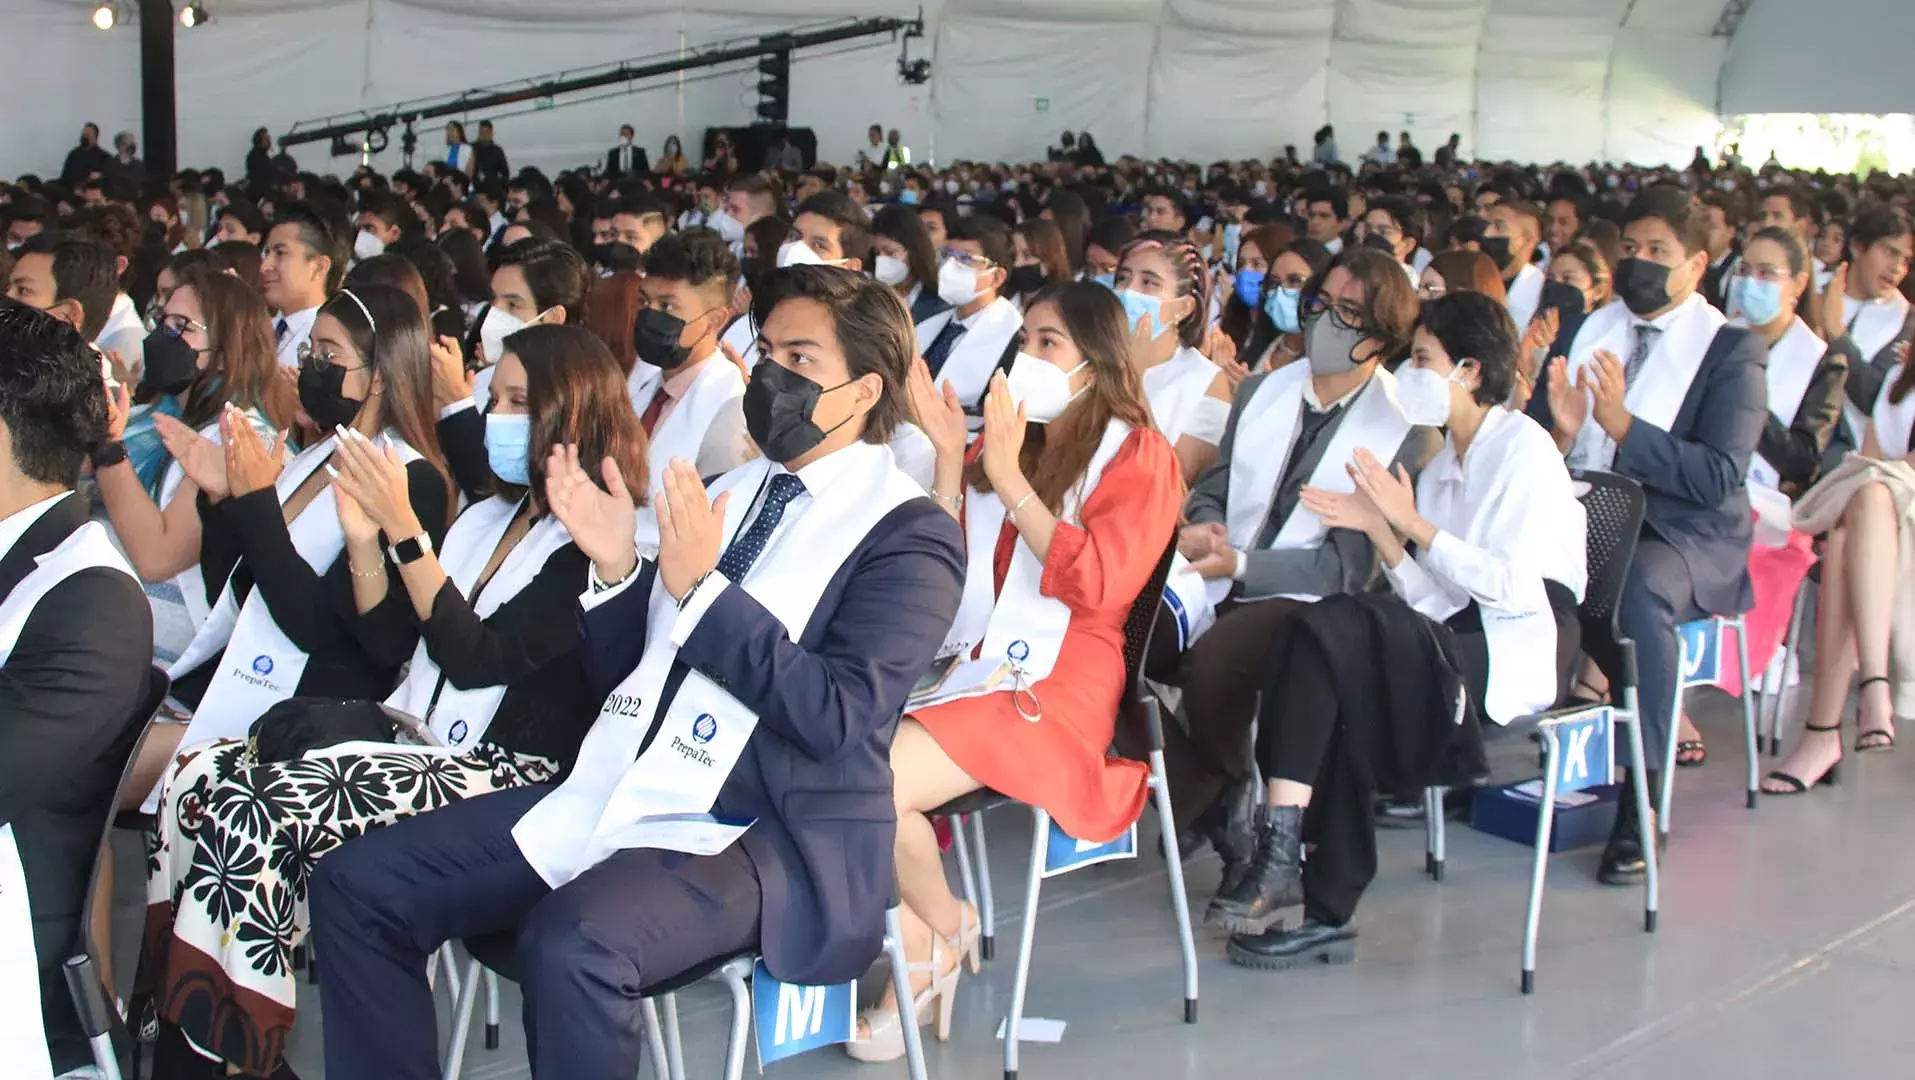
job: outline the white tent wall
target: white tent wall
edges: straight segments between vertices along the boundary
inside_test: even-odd
[[[1729,48],[1721,80],[1721,109],[1725,116],[1775,112],[1888,114],[1915,112],[1915,91],[1910,78],[1910,46],[1915,40],[1915,3],[1910,0],[1818,0],[1814,3],[1753,3]]]
[[[1108,157],[1131,153],[1198,159],[1275,155],[1288,143],[1308,155],[1311,131],[1332,121],[1347,159],[1363,153],[1378,130],[1409,130],[1426,151],[1458,131],[1468,152],[1499,160],[1682,162],[1713,134],[1718,81],[1740,86],[1722,67],[1725,39],[1711,37],[1721,0],[946,0],[926,5],[927,35],[913,53],[934,60],[933,82],[916,88],[898,84],[895,42],[832,46],[798,54],[793,64],[792,121],[815,129],[826,160],[848,161],[871,122],[899,128],[917,158],[1037,159],[1063,129],[1093,131]],[[180,161],[238,169],[255,126],[281,133],[295,121],[616,61],[852,15],[915,15],[916,0],[729,0],[697,7],[675,0],[212,0],[213,22],[177,36]],[[93,118],[109,131],[138,128],[138,29],[130,23],[108,34],[87,25],[93,0],[0,0],[10,40],[33,43],[13,53],[16,83],[54,89],[45,107],[0,112],[0,174],[55,171],[80,122]],[[494,117],[514,165],[572,166],[600,159],[619,122],[631,122],[653,155],[667,134],[680,133],[693,154],[706,127],[749,123],[755,96],[750,63],[621,96],[613,86],[545,111],[525,105],[465,118]],[[329,159],[324,145],[306,144],[293,151],[305,168],[343,172],[352,159]],[[1761,40],[1734,55],[1760,58],[1770,39],[1796,29],[1780,14]],[[1766,80],[1763,94],[1812,93],[1806,79]],[[443,152],[437,124],[419,131],[421,160]],[[1853,5],[1915,11],[1905,0],[1828,0]],[[399,132],[376,163],[389,170],[400,162]],[[1755,4],[1752,19],[1804,4]],[[1890,80],[1888,61],[1867,77]]]

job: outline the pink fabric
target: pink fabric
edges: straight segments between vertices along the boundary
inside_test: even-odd
[[[1797,531],[1790,533],[1787,543],[1778,549],[1757,545],[1752,550],[1749,566],[1755,603],[1745,619],[1749,634],[1749,660],[1752,677],[1759,681],[1784,640],[1792,615],[1795,598],[1804,578],[1817,560],[1810,535]],[[1736,657],[1735,631],[1727,628],[1723,634],[1719,649],[1721,676],[1717,685],[1733,696],[1740,696],[1742,689]]]

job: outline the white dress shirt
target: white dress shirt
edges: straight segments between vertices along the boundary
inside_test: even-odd
[[[299,347],[309,340],[318,310],[317,306],[274,318],[275,334],[281,320],[287,325],[287,332],[279,337],[276,348],[277,361],[281,367],[297,368]]]
[[[11,553],[12,548],[31,527],[60,501],[74,492],[66,490],[27,506],[0,520],[0,559]]]

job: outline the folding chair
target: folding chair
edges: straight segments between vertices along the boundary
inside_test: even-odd
[[[81,911],[80,929],[71,955],[63,962],[65,979],[83,1030],[88,1038],[97,1070],[107,1080],[121,1080],[118,1042],[125,1042],[137,1047],[100,976],[100,959],[111,943],[94,941],[92,930],[92,914],[102,882],[102,871],[111,855],[109,839],[121,798],[128,793],[133,774],[153,719],[171,684],[163,669],[150,669],[142,698],[114,745],[125,748],[125,765],[102,819],[99,843]],[[132,1072],[137,1076],[139,1069],[136,1048]]]
[[[640,1004],[653,1075],[668,1080],[686,1079],[675,993],[709,977],[720,980],[730,992],[732,1012],[724,1076],[728,1080],[742,1080],[749,1051],[753,1011],[748,981],[759,957],[750,952],[709,960],[650,990]],[[475,1001],[482,987],[487,996],[486,1048],[499,1047],[498,978],[519,982],[516,930],[465,940],[471,960],[455,1002],[453,1032],[448,1046],[444,1079],[457,1080],[461,1072]],[[904,949],[896,887],[885,917],[884,950],[890,962],[894,988],[901,1002],[913,1001]],[[908,1017],[903,1026],[909,1080],[926,1080],[927,1075],[920,1030]]]
[[[1746,807],[1752,811],[1757,805],[1760,751],[1756,708],[1748,658],[1746,618],[1740,614],[1699,620],[1677,627],[1678,663],[1671,712],[1672,729],[1667,740],[1658,811],[1659,831],[1664,839],[1669,835],[1674,779],[1677,766],[1677,742],[1675,726],[1681,718],[1684,690],[1690,686],[1711,684],[1714,676],[1692,679],[1689,674],[1692,664],[1700,664],[1708,652],[1719,654],[1725,631],[1733,630],[1736,635],[1741,686],[1740,703],[1743,715],[1747,769]],[[1711,633],[1715,638],[1712,646],[1706,638]]]
[[[1780,736],[1783,702],[1787,692],[1787,674],[1789,662],[1798,652],[1801,631],[1810,590],[1819,586],[1821,565],[1819,561],[1804,579],[1797,592],[1787,633],[1778,658],[1784,681],[1772,695],[1765,695],[1762,705],[1768,709],[1767,726],[1768,749],[1771,756],[1781,756],[1781,743]]]
[[[1632,561],[1645,510],[1645,497],[1638,483],[1613,473],[1575,472],[1575,479],[1589,486],[1580,499],[1587,517],[1587,582],[1581,610],[1583,626],[1606,628],[1618,650],[1618,669],[1610,683],[1621,699],[1620,705],[1567,707],[1484,730],[1492,747],[1524,734],[1542,744],[1543,798],[1539,813],[1523,939],[1521,983],[1523,994],[1533,993],[1537,941],[1554,808],[1564,785],[1560,783],[1564,748],[1559,736],[1573,725],[1605,723],[1612,744],[1615,723],[1628,727],[1628,754],[1646,861],[1644,931],[1656,930],[1659,901],[1659,866],[1648,812],[1652,804],[1637,708],[1637,674],[1634,642],[1622,636],[1616,624],[1618,601]],[[1440,787],[1426,791],[1427,861],[1433,878],[1443,880],[1445,830]],[[1493,773],[1486,782],[1497,787],[1512,780]]]

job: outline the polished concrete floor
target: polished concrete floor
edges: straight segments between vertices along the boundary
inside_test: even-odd
[[[1089,868],[1045,885],[1027,1014],[1069,1022],[1061,1045],[1025,1045],[1022,1077],[1262,1078],[1271,1077],[1633,1078],[1650,1075],[1801,1080],[1911,1075],[1915,1028],[1905,1018],[1915,984],[1915,832],[1915,747],[1849,761],[1842,786],[1745,810],[1739,714],[1721,694],[1704,690],[1690,702],[1713,751],[1706,768],[1682,771],[1658,934],[1642,932],[1641,890],[1606,889],[1593,882],[1594,850],[1567,853],[1552,859],[1535,995],[1521,996],[1516,975],[1530,849],[1451,824],[1448,881],[1438,885],[1422,874],[1421,831],[1382,833],[1382,869],[1356,920],[1361,932],[1357,964],[1265,974],[1228,965],[1220,936],[1200,931],[1202,1022],[1181,1023],[1181,980],[1163,865],[1148,829],[1139,860]],[[1011,995],[1029,818],[1013,807],[991,814],[991,852],[1001,910],[998,959],[962,985],[951,1042],[929,1045],[932,1077],[995,1076],[1002,1047],[993,1037]],[[708,986],[681,995],[689,1075],[719,1076],[728,1000]],[[515,994],[507,987],[504,1047],[488,1053],[474,1041],[463,1075],[488,1080],[527,1076]],[[829,1048],[770,1066],[771,1077],[904,1076],[903,1066],[858,1066]],[[302,987],[300,1023],[292,1038],[291,1065],[306,1079],[322,1076],[318,995]],[[1216,858],[1207,852],[1187,864],[1190,901],[1199,917],[1217,878]],[[133,863],[120,873],[119,941],[129,943],[138,909]]]

